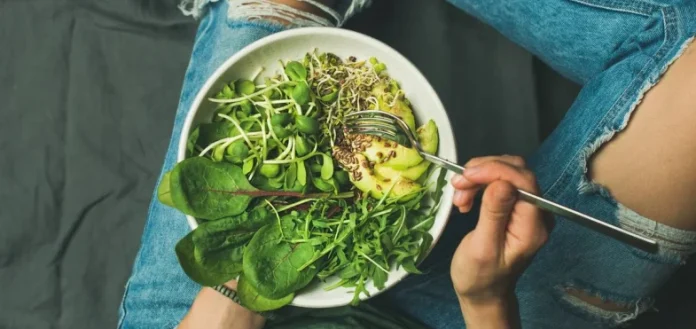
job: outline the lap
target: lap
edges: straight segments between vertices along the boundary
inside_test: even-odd
[[[633,225],[645,230],[654,237],[673,242],[658,255],[643,254],[560,219],[549,243],[520,282],[518,290],[523,321],[536,328],[569,326],[600,322],[608,326],[603,313],[598,316],[568,298],[563,289],[573,287],[598,293],[632,305],[648,305],[655,291],[681,263],[684,248],[688,249],[696,238],[686,232],[661,226],[622,207],[599,187],[586,180],[585,171],[587,159],[609,132],[619,130],[646,86],[655,81],[669,61],[677,55],[685,35],[677,23],[659,24],[680,21],[683,13],[655,5],[634,5],[636,10],[621,10],[632,1],[496,1],[492,2],[451,0],[455,4],[480,17],[540,56],[566,75],[586,84],[583,92],[559,128],[531,160],[547,196],[618,225]],[[188,279],[180,268],[173,251],[175,243],[190,230],[183,215],[162,205],[153,198],[140,250],[124,298],[120,328],[148,328],[173,327],[187,311],[199,287]],[[176,162],[176,147],[186,113],[195,95],[210,74],[227,58],[248,44],[282,29],[279,25],[227,20],[225,4],[221,0],[201,22],[186,76],[163,172],[170,170]],[[385,297],[395,299],[401,307],[425,322],[439,328],[462,326],[461,316],[452,291],[446,259],[442,266],[432,268],[430,274],[407,280]],[[613,4],[609,9],[597,7],[598,3]],[[598,22],[607,22],[598,33]],[[573,317],[568,316],[566,310],[572,310]]]

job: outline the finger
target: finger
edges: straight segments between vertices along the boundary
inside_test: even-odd
[[[504,162],[516,167],[526,167],[525,159],[519,156],[505,155],[499,156],[487,156],[474,158],[468,161],[465,165],[465,167],[472,166],[476,166],[481,164],[492,161],[499,161]]]
[[[477,190],[457,190],[454,195],[453,200],[453,202],[454,206],[459,207],[469,207],[473,204],[474,198],[477,192]]]
[[[476,227],[474,231],[478,238],[484,239],[498,248],[503,244],[505,237],[506,230],[512,212],[517,199],[517,193],[514,186],[508,182],[504,181],[494,181],[484,191],[479,219]]]
[[[509,182],[515,187],[533,193],[538,193],[538,189],[535,176],[531,171],[521,168],[515,167],[507,163],[497,160],[493,160],[479,165],[467,168],[464,172],[464,177],[470,182],[485,185],[489,184],[495,181],[502,180]]]
[[[526,164],[524,158],[517,156],[504,155],[502,156],[489,156],[473,158],[465,164],[465,168],[477,166],[481,164],[493,161],[498,161],[506,163],[516,167],[524,168]],[[467,180],[465,176],[461,175],[455,175],[451,181],[452,185],[457,189],[469,189],[473,188],[478,189],[480,188],[480,184]]]

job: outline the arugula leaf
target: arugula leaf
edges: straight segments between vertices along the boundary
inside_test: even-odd
[[[247,180],[239,167],[225,162],[214,162],[207,158],[201,157],[187,159],[177,164],[170,176],[170,184],[171,198],[176,208],[188,215],[203,219],[214,219],[237,215],[243,212],[251,201],[253,197],[246,195],[237,195],[229,192],[244,191],[252,191],[257,190]]]
[[[421,274],[423,273],[419,270],[418,270],[414,262],[413,258],[406,258],[401,264],[401,265],[408,273],[415,274]]]
[[[291,293],[281,298],[275,299],[267,298],[259,294],[255,287],[242,274],[237,283],[237,292],[242,306],[254,312],[264,312],[278,309],[290,303],[296,294]]]
[[[318,266],[310,266],[298,272],[298,268],[312,258],[314,254],[314,249],[310,243],[291,243],[281,240],[282,232],[277,224],[269,224],[260,229],[254,236],[244,251],[243,264],[243,274],[262,296],[274,299],[280,299],[308,285],[319,271]]]

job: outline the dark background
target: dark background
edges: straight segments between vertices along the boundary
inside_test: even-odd
[[[171,127],[197,24],[179,13],[176,0],[0,0],[0,328],[112,328],[116,326],[118,306],[138,247],[151,196],[170,135]],[[460,159],[487,154],[529,154],[560,120],[579,89],[486,26],[441,1],[403,0],[378,0],[373,9],[353,20],[348,27],[377,37],[403,53],[421,69],[438,92],[456,126]],[[661,299],[660,313],[646,315],[638,321],[641,328],[693,328],[694,319],[693,274],[686,269],[677,276]]]

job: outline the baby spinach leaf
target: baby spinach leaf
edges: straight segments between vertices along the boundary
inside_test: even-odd
[[[238,133],[232,123],[228,121],[205,123],[198,126],[198,137],[196,143],[199,147],[204,148],[216,141],[220,140],[225,138],[232,137]]]
[[[269,224],[259,230],[249,243],[244,253],[243,262],[243,274],[262,296],[274,299],[280,299],[304,287],[310,283],[318,271],[318,266],[310,266],[298,272],[298,268],[311,259],[314,254],[314,248],[308,243],[299,243],[295,244],[280,240],[282,236],[280,228],[277,224]]]
[[[171,207],[175,207],[171,197],[170,186],[170,172],[166,172],[163,176],[159,186],[158,187],[158,199],[161,203]]]
[[[248,309],[255,312],[264,312],[278,309],[290,303],[293,299],[295,294],[293,293],[278,299],[273,299],[267,298],[259,294],[255,287],[242,275],[238,281],[237,286],[237,291],[241,304]]]
[[[177,257],[182,268],[189,278],[198,283],[204,286],[214,286],[228,281],[236,277],[242,271],[243,246],[228,248],[219,252],[213,252],[199,260],[196,256],[196,249],[192,238],[194,230],[178,242],[175,248]]]
[[[272,221],[271,213],[263,207],[257,207],[251,211],[238,216],[224,218],[214,221],[204,222],[177,243],[175,250],[180,263],[186,274],[194,281],[205,286],[212,286],[224,283],[234,278],[242,272],[242,264],[244,248],[257,230],[261,227]]]
[[[187,156],[191,156],[194,154],[195,148],[196,147],[199,134],[199,127],[196,127],[190,134],[187,141]]]
[[[170,185],[171,197],[176,208],[188,215],[204,219],[214,219],[238,215],[246,209],[252,197],[248,195],[233,194],[238,191],[252,191],[257,190],[248,181],[238,166],[224,162],[214,162],[207,158],[202,157],[188,158],[176,165],[170,176]]]

